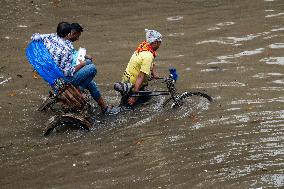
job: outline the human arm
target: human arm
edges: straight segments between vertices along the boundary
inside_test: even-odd
[[[145,78],[145,73],[144,73],[140,71],[140,73],[139,73],[135,83],[134,85],[133,92],[135,92],[139,91],[142,85]],[[134,105],[137,99],[136,97],[130,97],[128,100],[129,105]]]
[[[140,52],[139,56],[141,57],[141,64],[140,62],[136,63],[137,65],[139,64],[141,65],[140,68],[138,66],[139,72],[136,78],[134,85],[133,92],[136,92],[140,90],[147,76],[151,75],[151,69],[154,57],[153,57],[152,53],[144,51],[145,52]],[[129,104],[132,105],[136,102],[137,98],[135,97],[130,97],[128,101]]]
[[[80,63],[79,64],[75,66],[75,72],[76,72],[86,65],[86,62],[79,59],[78,59]]]
[[[85,57],[85,59],[90,59],[92,62],[94,59],[96,58],[94,58],[90,55],[86,54]]]
[[[160,78],[157,72],[157,70],[155,64],[153,64],[152,70],[151,74],[153,79],[159,79]]]

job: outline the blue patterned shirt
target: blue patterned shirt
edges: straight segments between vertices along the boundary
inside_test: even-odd
[[[43,42],[45,46],[48,50],[60,69],[62,70],[65,76],[73,76],[73,75],[75,71],[75,67],[72,66],[73,53],[74,49],[72,42],[68,40],[66,40],[60,37],[56,34],[55,33],[51,34],[39,34],[37,33],[32,36],[32,40],[43,40]]]

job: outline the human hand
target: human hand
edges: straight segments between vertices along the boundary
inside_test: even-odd
[[[92,62],[94,58],[90,55],[87,55],[86,53],[85,57],[86,59],[90,59]]]
[[[86,62],[80,59],[77,60],[81,63],[78,65],[82,65],[80,66],[82,67],[86,65]]]
[[[160,79],[160,78],[157,72],[155,71],[156,72],[152,71],[151,75],[151,79]]]
[[[151,77],[154,79],[160,79],[162,78],[158,76],[160,75],[155,75]]]

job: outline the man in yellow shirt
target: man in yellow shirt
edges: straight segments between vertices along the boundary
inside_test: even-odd
[[[158,31],[145,29],[146,35],[146,40],[141,43],[131,57],[126,69],[123,74],[122,78],[122,82],[115,84],[114,89],[122,93],[126,91],[131,88],[133,92],[144,90],[144,87],[148,85],[148,79],[150,78],[155,79],[159,78],[157,73],[155,63],[154,65],[154,60],[157,55],[156,51],[160,47],[162,40],[162,36]],[[128,104],[132,106],[136,103],[138,97],[131,97],[127,99]]]

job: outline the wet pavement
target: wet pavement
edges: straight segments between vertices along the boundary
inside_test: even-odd
[[[146,1],[102,1],[96,0],[74,1],[50,1],[36,0],[32,1],[2,0],[0,4],[1,42],[0,87],[1,91],[0,116],[0,180],[1,188],[252,188],[284,188],[283,160],[284,150],[284,115],[282,94],[284,89],[283,70],[284,58],[283,54],[284,4],[283,0],[195,0],[173,1],[168,0]],[[90,132],[70,129],[64,132],[56,132],[46,138],[42,135],[48,121],[54,114],[49,111],[43,113],[36,110],[47,95],[50,87],[33,73],[31,67],[26,60],[24,51],[33,33],[54,33],[57,23],[63,20],[81,23],[85,29],[79,41],[75,43],[76,48],[85,47],[88,53],[95,57],[98,73],[95,79],[107,101],[116,106],[119,102],[119,95],[113,89],[114,82],[119,81],[133,50],[144,38],[144,28],[155,29],[165,35],[156,62],[161,76],[167,76],[169,66],[175,67],[180,75],[177,86],[180,91],[203,91],[213,96],[214,102],[210,103],[200,97],[193,97],[182,107],[174,110],[161,107],[166,97],[156,97],[144,106],[111,117],[98,115]],[[156,80],[148,87],[152,89],[164,89],[165,85]]]

